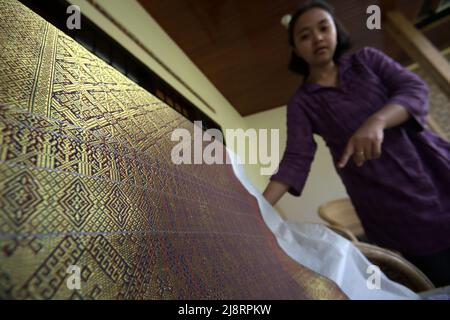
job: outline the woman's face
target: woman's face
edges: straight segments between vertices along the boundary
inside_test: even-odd
[[[326,11],[319,8],[313,8],[301,15],[296,22],[294,29],[294,35],[295,51],[297,55],[305,60],[310,65],[320,65],[329,62],[332,58],[334,54],[337,42],[337,37],[336,28],[332,16]]]

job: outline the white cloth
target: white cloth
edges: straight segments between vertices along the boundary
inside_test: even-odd
[[[237,157],[235,153],[227,148],[235,174],[248,191],[257,199],[263,219],[268,227],[275,235],[279,245],[289,256],[302,265],[331,280],[338,285],[343,292],[351,299],[381,299],[385,300],[402,299],[421,299],[418,295],[404,286],[391,280],[381,273],[379,289],[371,289],[368,280],[372,273],[366,272],[371,264],[365,257],[351,242],[332,231],[324,225],[316,224],[308,224],[289,221],[284,221],[276,211],[246,177],[243,166],[236,161]]]

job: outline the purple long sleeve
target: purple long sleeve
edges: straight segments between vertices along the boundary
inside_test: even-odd
[[[389,91],[389,99],[386,103],[398,104],[407,109],[412,118],[404,125],[408,128],[414,129],[420,133],[426,125],[426,118],[429,109],[428,96],[429,89],[425,82],[414,73],[410,71],[377,49],[369,47],[366,47],[359,51],[358,55],[375,74]]]
[[[286,148],[277,173],[271,177],[271,180],[276,180],[290,185],[288,192],[295,196],[300,196],[309,173],[310,169],[317,147],[316,143],[313,138],[313,132],[311,124],[305,113],[301,110],[301,102],[298,96],[294,96],[287,105],[287,141]]]

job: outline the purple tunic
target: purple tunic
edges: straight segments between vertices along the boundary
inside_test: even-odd
[[[297,197],[302,193],[316,149],[313,133],[322,136],[331,153],[335,167],[360,218],[369,240],[383,247],[394,249],[406,254],[424,255],[450,248],[450,144],[433,133],[425,124],[428,111],[428,87],[417,75],[409,71],[377,49],[366,47],[355,53],[342,56],[338,64],[340,84],[339,88],[307,83],[303,84],[289,101],[287,109],[287,145],[277,173],[270,178],[290,185],[289,192]],[[364,162],[363,167],[357,167],[351,158],[344,168],[338,168],[337,164],[349,139],[368,117],[389,103],[396,103],[406,108],[412,117],[406,123],[385,130],[381,158]]]

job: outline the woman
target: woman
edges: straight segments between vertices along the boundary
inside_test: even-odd
[[[287,109],[288,138],[285,152],[277,173],[273,175],[264,193],[265,198],[273,205],[287,192],[300,197],[316,148],[313,132],[323,137],[332,155],[336,169],[354,205],[370,241],[380,246],[397,250],[424,271],[436,286],[450,285],[450,144],[432,133],[425,125],[428,108],[428,88],[420,78],[374,48],[366,47],[353,54],[342,55],[349,46],[349,39],[333,16],[332,8],[320,1],[312,1],[303,6],[292,16],[289,27],[289,40],[293,51],[290,69],[303,75],[305,80],[289,101]]]

